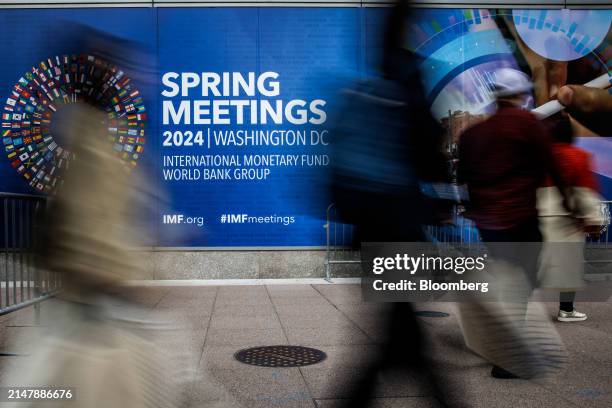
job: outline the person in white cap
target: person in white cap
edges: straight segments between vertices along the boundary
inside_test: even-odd
[[[528,110],[533,86],[526,74],[514,69],[504,68],[494,72],[493,90],[497,100],[498,110],[490,118],[471,127],[460,138],[459,149],[458,182],[466,184],[470,200],[466,204],[466,217],[472,219],[478,228],[482,239],[485,243],[505,243],[487,245],[490,255],[495,259],[505,261],[524,274],[520,279],[524,280],[525,289],[513,295],[510,301],[524,311],[516,314],[516,320],[524,319],[528,299],[536,282],[542,238],[539,226],[536,198],[537,189],[542,186],[547,176],[563,191],[554,161],[551,139],[545,126]],[[517,371],[511,373],[512,367],[501,367],[497,365],[502,359],[495,362],[491,375],[497,378],[516,378],[523,374]],[[507,243],[529,243],[513,245]]]

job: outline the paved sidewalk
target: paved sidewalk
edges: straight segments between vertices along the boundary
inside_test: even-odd
[[[201,371],[211,387],[218,387],[234,401],[227,406],[251,408],[288,407],[336,407],[341,399],[347,397],[346,380],[354,379],[378,349],[382,336],[378,321],[383,305],[361,302],[360,286],[351,284],[331,285],[203,286],[127,288],[121,290],[156,315],[160,312],[178,312],[180,329],[172,334],[188,351],[193,364]],[[453,304],[444,303],[419,304],[417,309],[447,312],[449,317],[420,317],[434,346],[433,360],[456,407],[539,407],[612,407],[612,303],[577,304],[579,310],[589,313],[589,320],[581,323],[561,324],[557,326],[570,352],[570,365],[562,375],[542,383],[519,380],[497,380],[489,377],[490,365],[464,347]],[[329,357],[320,364],[300,368],[262,368],[245,365],[236,361],[233,356],[239,349],[252,346],[276,344],[306,345],[323,350]],[[376,407],[436,407],[435,402],[415,378],[399,373],[386,373],[379,378]],[[38,328],[33,326],[33,312],[30,308],[0,318],[0,351],[27,352],[29,345],[11,341],[17,335],[30,333],[34,341]],[[197,407],[208,399],[205,391],[194,392],[190,396]],[[0,380],[4,381],[2,368],[23,356],[0,357]],[[552,317],[556,304],[546,304]]]

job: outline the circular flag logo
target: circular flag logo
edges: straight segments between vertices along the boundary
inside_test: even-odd
[[[128,167],[134,167],[144,149],[146,113],[142,98],[128,76],[117,67],[102,59],[90,54],[56,56],[43,61],[26,73],[13,87],[2,112],[1,130],[3,146],[12,167],[28,181],[29,185],[41,192],[52,193],[61,181],[61,173],[73,155],[61,145],[53,130],[54,117],[66,104],[87,103],[105,111],[110,146]]]

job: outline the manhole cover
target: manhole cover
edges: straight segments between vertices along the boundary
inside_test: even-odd
[[[327,356],[323,351],[311,348],[298,346],[276,345],[278,346],[263,346],[240,350],[235,354],[235,358],[239,361],[246,364],[264,367],[297,367],[311,365],[325,360]]]
[[[449,315],[448,313],[436,311],[418,311],[414,313],[417,315],[415,316],[422,317],[433,317],[437,318],[444,317],[448,317]]]

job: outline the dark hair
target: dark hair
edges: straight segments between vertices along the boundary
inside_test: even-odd
[[[552,136],[554,141],[560,143],[572,143],[574,139],[573,131],[570,120],[568,115],[559,115],[551,124],[551,130]]]

